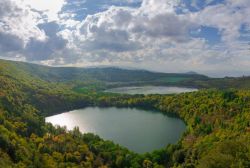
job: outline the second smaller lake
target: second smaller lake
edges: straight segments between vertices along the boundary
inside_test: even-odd
[[[144,95],[151,94],[175,94],[189,92],[197,91],[197,89],[191,88],[180,87],[176,87],[158,86],[142,86],[138,87],[123,87],[109,89],[104,91],[107,92],[113,93],[128,94],[133,94],[131,95],[138,94],[146,94]]]

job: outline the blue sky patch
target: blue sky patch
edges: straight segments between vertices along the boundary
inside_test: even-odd
[[[97,13],[102,12],[106,10],[111,6],[118,6],[125,7],[123,6],[132,7],[140,7],[141,5],[141,1],[138,0],[134,2],[130,2],[119,0],[87,0],[83,1],[75,0],[68,0],[66,5],[64,5],[62,10],[64,14],[65,13],[70,13],[75,14],[74,20],[75,19],[81,21],[88,15],[92,15]]]
[[[198,38],[202,38],[206,39],[207,43],[211,45],[214,45],[220,42],[221,42],[221,35],[218,29],[216,28],[204,26],[201,26],[200,28],[194,31],[191,31],[190,34],[192,37]]]
[[[240,31],[239,29],[241,36],[240,34],[239,40],[245,41],[249,41],[250,43],[250,26],[249,26],[245,24],[241,25]]]
[[[207,7],[208,6],[210,6],[220,4],[225,2],[225,0],[181,0],[181,2],[187,7],[185,8],[189,8],[187,9],[192,12],[196,12],[201,10]]]

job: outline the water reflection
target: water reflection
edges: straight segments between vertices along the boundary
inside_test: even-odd
[[[122,87],[105,90],[105,92],[117,93],[126,94],[160,94],[175,94],[189,92],[197,91],[198,90],[193,88],[175,87],[157,86],[143,86],[139,87]]]
[[[90,107],[84,109],[76,110],[69,112],[49,117],[46,118],[46,122],[50,122],[54,125],[67,126],[68,129],[72,129],[76,126],[78,126],[81,132],[86,133],[90,132],[98,135],[107,140],[111,140],[136,152],[140,153],[149,152],[153,150],[161,148],[170,143],[176,143],[185,129],[185,125],[183,121],[177,118],[170,117],[162,114],[162,113],[154,111],[148,111],[132,108],[114,108],[116,107],[106,108]]]

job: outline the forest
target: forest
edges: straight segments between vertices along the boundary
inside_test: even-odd
[[[175,74],[154,73],[142,71],[135,71],[137,75],[129,77],[130,70],[103,69],[86,69],[82,70],[58,68],[52,68],[30,64],[0,60],[0,167],[9,168],[15,167],[20,168],[52,168],[56,167],[61,168],[68,167],[101,168],[109,167],[114,168],[157,168],[172,167],[176,168],[183,167],[192,168],[196,167],[205,168],[245,168],[250,167],[250,77],[216,79],[207,77],[203,75]],[[89,106],[112,107],[133,107],[158,110],[167,115],[174,115],[184,120],[188,128],[176,144],[171,144],[160,150],[144,154],[138,154],[110,141],[105,141],[97,135],[91,134],[82,134],[77,127],[71,131],[64,127],[55,127],[45,122],[45,117],[65,111]],[[197,92],[168,95],[126,95],[103,93],[102,89],[118,86],[128,86],[132,84],[139,85],[147,84],[158,85],[193,86],[201,89]]]

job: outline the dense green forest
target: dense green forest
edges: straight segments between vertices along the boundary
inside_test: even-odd
[[[243,167],[250,167],[250,89],[250,77],[214,79],[201,75],[152,73],[145,71],[134,71],[134,76],[130,76],[131,71],[111,68],[97,69],[53,68],[23,63],[7,61],[0,61],[0,167],[32,167],[44,168],[55,167],[77,167],[96,168],[103,167],[132,168],[195,167],[208,168]],[[64,127],[54,127],[50,124],[45,124],[45,117],[62,111],[89,106],[101,106],[134,107],[159,110],[168,115],[175,115],[183,119],[187,125],[187,130],[177,144],[169,145],[160,150],[144,154],[137,154],[110,141],[105,141],[96,135],[90,134],[81,134],[78,128],[68,132]],[[145,84],[187,86],[204,88],[197,92],[174,95],[124,95],[104,93],[100,91],[106,88],[123,85],[131,85],[131,83],[140,85]]]

